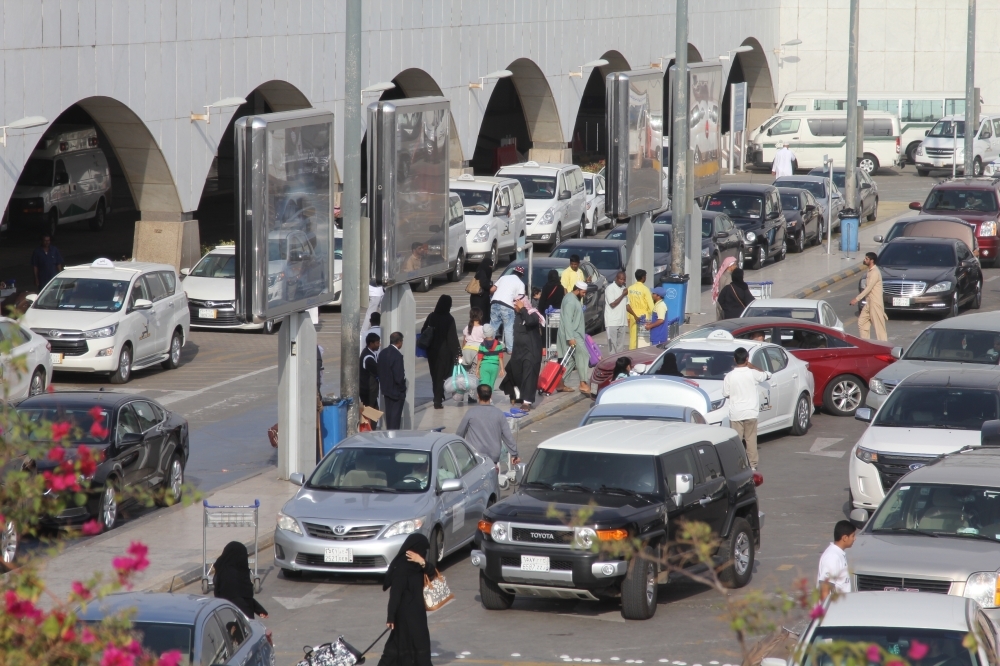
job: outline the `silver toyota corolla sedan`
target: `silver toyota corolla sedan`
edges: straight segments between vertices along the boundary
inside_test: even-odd
[[[409,533],[421,532],[431,541],[431,557],[439,560],[471,542],[484,512],[499,496],[496,466],[456,435],[436,432],[392,431],[359,434],[342,442],[320,461],[307,480],[300,475],[292,475],[292,480],[304,486],[279,512],[275,534],[275,561],[286,577],[296,577],[303,571],[350,573],[384,573]]]

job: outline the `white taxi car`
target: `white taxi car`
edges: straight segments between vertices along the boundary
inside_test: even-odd
[[[195,328],[260,330],[266,334],[274,333],[278,323],[270,319],[263,324],[243,323],[237,315],[235,308],[235,270],[236,258],[234,245],[218,245],[207,254],[192,268],[181,268],[182,288],[187,297],[188,306],[190,313],[190,325]]]
[[[170,265],[139,262],[115,262],[101,258],[88,265],[68,267],[49,282],[39,294],[31,294],[26,297],[32,303],[22,319],[21,324],[50,343],[52,368],[60,371],[109,374],[111,383],[128,383],[133,371],[160,364],[167,369],[179,367],[182,347],[188,338],[190,323],[187,299],[174,268]]]
[[[43,337],[25,330],[14,320],[0,316],[0,382],[0,400],[13,401],[45,392],[47,384],[51,379],[52,369],[49,346]]]

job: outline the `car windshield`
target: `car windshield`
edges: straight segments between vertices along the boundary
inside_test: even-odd
[[[524,195],[526,199],[537,199],[544,200],[556,198],[556,176],[518,174],[498,174],[516,179],[521,183]]]
[[[734,357],[732,351],[711,351],[680,349],[672,349],[682,376],[687,378],[721,380],[734,366]],[[658,374],[659,368],[655,368],[654,373]]]
[[[563,258],[568,260],[571,255],[579,255],[584,261],[588,261],[600,270],[622,269],[621,254],[618,247],[596,247],[564,246],[556,249],[550,256],[557,258]],[[538,287],[542,283],[536,283]]]
[[[58,405],[37,408],[29,407],[17,409],[18,414],[25,418],[33,426],[29,433],[29,438],[34,441],[51,441],[51,432],[46,425],[55,423],[66,424],[70,427],[68,440],[77,443],[92,444],[107,443],[110,437],[110,410],[95,405],[77,405],[71,406]]]
[[[955,251],[951,244],[896,242],[888,244],[880,256],[878,262],[880,266],[903,267],[948,267],[955,266],[957,262]]]
[[[798,195],[794,194],[781,194],[780,197],[781,201],[781,205],[784,210],[793,210],[791,211],[799,210],[799,205],[800,203]]]
[[[654,416],[622,415],[600,415],[588,418],[582,425],[586,425],[601,422],[625,420],[636,421],[656,421],[675,422],[683,420],[678,417]]]
[[[949,189],[932,190],[922,208],[930,210],[945,210],[983,212],[998,212],[996,196],[990,191],[971,189],[967,190]]]
[[[710,198],[707,209],[711,211],[724,212],[730,217],[741,218],[760,219],[763,208],[763,198],[757,195],[720,193]]]
[[[28,187],[47,187],[53,185],[53,172],[54,164],[53,160],[37,158],[31,158],[27,162],[17,183],[18,185]]]
[[[745,317],[776,317],[789,318],[814,322],[819,322],[819,316],[818,309],[812,308],[772,307],[756,307],[751,305],[742,316]]]
[[[532,484],[571,491],[598,492],[603,487],[610,489],[630,491],[636,493],[657,493],[659,489],[654,458],[646,455],[633,455],[548,449],[539,449],[532,461],[526,475],[525,483],[529,488]]]
[[[907,484],[896,486],[889,496],[882,503],[873,519],[872,532],[908,531],[915,530],[926,531],[934,534],[959,537],[983,535],[995,540],[1000,540],[1000,487],[982,487],[963,485]]]
[[[835,169],[832,175],[832,179],[834,184],[839,190],[843,191],[845,187],[845,171]],[[825,170],[821,167],[816,167],[809,172],[809,175],[816,176],[821,176],[825,178],[829,176],[829,171]],[[786,185],[782,183],[783,186],[792,186],[790,185]]]
[[[964,133],[965,125],[964,121],[939,120],[929,131],[927,136],[932,137],[942,137],[949,138],[955,136],[954,133],[957,128],[957,138],[964,138]]]
[[[825,184],[820,182],[804,181],[778,180],[775,184],[777,186],[791,188],[805,189],[818,199],[826,199],[826,189]],[[785,206],[784,194],[782,200],[782,205]]]
[[[963,644],[967,632],[946,630],[875,627],[820,627],[816,628],[810,648],[806,650],[803,666],[835,666],[834,658],[817,650],[817,645],[838,642],[853,644],[876,644],[891,655],[907,655],[908,663],[913,666],[973,666],[978,662]],[[919,660],[912,657],[918,644],[925,656]]]
[[[287,252],[287,239],[268,239],[268,261],[281,261],[285,259]]]
[[[466,215],[485,215],[489,214],[492,203],[492,192],[489,190],[478,190],[452,189],[451,192],[457,194],[460,198]]]
[[[128,280],[122,280],[64,277],[57,277],[49,282],[32,305],[32,308],[55,310],[69,310],[117,312],[122,308],[129,285]]]
[[[997,365],[1000,358],[1000,332],[942,328],[929,328],[922,333],[906,351],[904,358],[910,360],[957,362]]]
[[[670,232],[656,230],[654,225],[654,253],[660,254],[670,252],[671,248],[671,239]],[[614,229],[607,234],[606,238],[610,240],[626,240],[626,228],[623,227]],[[703,234],[704,232],[704,222],[703,224]],[[710,220],[707,224],[711,225]]]
[[[879,411],[872,425],[886,427],[931,428],[970,430],[980,430],[984,421],[997,419],[1000,411],[1000,394],[995,390],[914,386],[903,385],[893,390],[883,407]]]
[[[306,487],[316,489],[357,492],[420,493],[428,489],[430,481],[430,452],[422,451],[348,447],[335,449],[322,460],[308,480]]]
[[[221,254],[209,254],[202,258],[189,275],[196,277],[217,278],[235,278],[235,255]]]
[[[194,627],[190,625],[147,622],[132,622],[132,630],[139,635],[141,644],[146,650],[155,655],[160,655],[173,650],[179,651],[181,655],[180,666],[186,666],[192,662],[193,634]]]

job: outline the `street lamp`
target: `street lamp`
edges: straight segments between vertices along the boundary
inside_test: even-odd
[[[722,55],[718,56],[719,60],[727,61],[731,59],[733,53],[743,53],[753,51],[753,47],[748,45],[744,45],[734,49],[728,50],[726,55]]]
[[[498,70],[483,76],[478,77],[480,81],[477,83],[473,82],[469,84],[469,89],[483,89],[485,81],[488,80],[508,78],[513,76],[513,72],[509,70]]]
[[[210,124],[210,113],[212,108],[223,108],[240,106],[247,103],[246,99],[237,97],[225,98],[209,105],[205,105],[206,112],[203,114],[196,114],[192,113],[190,116],[190,122],[201,120],[206,122],[206,124]]]
[[[666,56],[660,57],[655,61],[650,63],[650,68],[656,68],[663,69],[663,61],[668,61],[676,58],[676,53],[671,53]]]
[[[31,128],[47,124],[48,120],[44,117],[40,116],[28,116],[15,121],[6,126],[0,127],[3,131],[2,138],[0,138],[0,143],[6,148],[7,142],[7,129],[17,130]]]
[[[573,71],[569,72],[568,76],[573,77],[582,78],[584,68],[596,68],[608,65],[610,63],[605,59],[598,59],[587,63],[579,67],[580,72]]]
[[[801,45],[803,43],[801,39],[795,39],[785,42],[778,48],[774,49],[774,53],[779,57],[783,55],[784,51],[784,47],[788,47]]]
[[[379,82],[366,87],[361,90],[361,101],[363,102],[364,93],[381,93],[386,91],[395,89],[396,85],[392,82]]]

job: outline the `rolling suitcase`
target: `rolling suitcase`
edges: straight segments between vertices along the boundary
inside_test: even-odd
[[[569,347],[561,362],[552,359],[545,364],[539,376],[538,385],[538,389],[544,394],[551,394],[556,391],[564,379],[566,372],[566,365],[574,353],[575,347]]]

